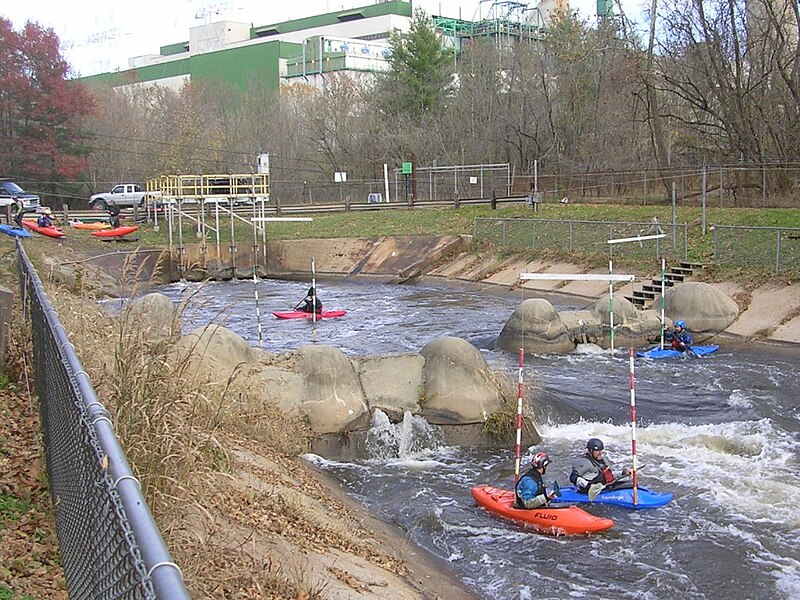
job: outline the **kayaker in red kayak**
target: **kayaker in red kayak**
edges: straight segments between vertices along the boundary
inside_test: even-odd
[[[604,445],[601,439],[592,438],[587,441],[587,453],[574,461],[569,478],[572,484],[582,493],[589,493],[591,486],[601,486],[606,489],[617,487],[631,487],[628,477],[629,471],[627,467],[623,468],[621,477],[617,479],[612,470],[612,463],[603,456]]]
[[[305,298],[296,306],[294,310],[309,313],[315,312],[318,314],[322,313],[323,309],[323,305],[316,294],[316,289],[312,286],[309,290]]]
[[[51,208],[45,207],[40,215],[37,219],[37,224],[40,228],[53,226],[52,213]]]
[[[515,488],[515,508],[533,509],[548,505],[551,500],[557,496],[554,491],[548,492],[543,481],[543,477],[546,472],[547,465],[551,462],[547,454],[543,452],[539,452],[532,457],[531,462],[531,467],[519,480]]]

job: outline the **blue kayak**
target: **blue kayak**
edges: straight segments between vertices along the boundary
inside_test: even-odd
[[[593,502],[602,504],[606,504],[638,509],[659,507],[665,505],[671,501],[674,496],[670,493],[660,493],[651,491],[646,488],[639,486],[637,490],[637,504],[633,503],[633,489],[604,490],[599,493]],[[577,491],[576,487],[570,486],[561,489],[561,496],[552,500],[553,503],[562,503],[567,502],[571,503],[590,502],[588,495]]]
[[[32,237],[33,235],[31,232],[22,228],[10,225],[4,224],[0,224],[0,232],[5,233],[8,235],[15,237]]]
[[[654,359],[673,358],[683,356],[698,357],[707,355],[719,350],[719,345],[693,345],[690,352],[682,352],[669,348],[660,349],[656,347],[646,351],[636,352],[637,357]]]

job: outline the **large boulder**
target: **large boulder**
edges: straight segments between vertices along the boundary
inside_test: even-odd
[[[686,282],[675,286],[666,291],[664,298],[665,313],[673,320],[681,319],[685,321],[688,329],[697,337],[710,337],[726,329],[739,317],[739,307],[733,300],[718,288],[709,284],[701,282]]]
[[[123,312],[123,317],[149,341],[154,342],[170,339],[179,332],[180,324],[177,318],[177,311],[171,299],[162,293],[150,293],[133,301],[129,308],[127,313]]]
[[[187,378],[199,378],[203,380],[214,382],[223,382],[228,380],[231,376],[245,368],[249,368],[255,361],[257,357],[256,351],[240,336],[225,327],[215,324],[210,324],[196,329],[182,338],[174,347],[177,360],[187,362],[185,374]]]
[[[300,347],[296,354],[295,366],[305,382],[305,391],[302,404],[312,430],[319,434],[334,433],[367,426],[369,422],[369,412],[358,376],[350,360],[338,348],[322,345]]]
[[[575,349],[575,343],[550,302],[542,298],[525,299],[515,310],[504,326],[497,341],[497,347],[510,352],[517,352],[520,348],[524,348],[526,352],[539,353],[551,353],[569,352]]]
[[[422,414],[430,423],[442,425],[481,423],[485,422],[491,414],[501,407],[500,387],[484,358],[477,349],[465,340],[453,337],[445,337],[430,342],[420,352],[424,358],[424,399],[422,403]]]
[[[595,312],[588,310],[568,310],[559,312],[559,318],[569,333],[575,344],[584,344],[589,343],[598,344],[603,335],[604,329],[601,316]]]
[[[611,343],[610,334],[611,315],[613,309],[614,333],[614,347],[630,346],[634,347],[643,346],[660,337],[661,324],[657,314],[653,311],[639,311],[627,298],[615,295],[612,303],[609,294],[604,294],[591,306],[591,311],[597,318],[602,326],[596,342],[603,347],[610,347]]]
[[[236,378],[241,387],[248,390],[258,398],[261,402],[275,405],[285,413],[292,416],[305,416],[303,401],[305,393],[305,383],[302,375],[288,368],[270,365],[266,365],[255,369],[251,369],[249,373],[244,373],[241,382]]]
[[[368,404],[371,410],[380,409],[391,416],[394,421],[399,421],[406,411],[418,414],[420,410],[419,402],[424,390],[423,385],[423,368],[425,360],[421,354],[407,353],[360,358],[356,360],[356,369]]]

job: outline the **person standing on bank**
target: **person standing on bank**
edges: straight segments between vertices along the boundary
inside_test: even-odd
[[[109,222],[113,230],[121,227],[120,214],[120,209],[114,200],[109,200],[107,206],[107,211],[109,215]]]
[[[520,478],[515,487],[515,508],[533,509],[545,506],[556,496],[554,491],[547,492],[543,479],[546,472],[546,468],[550,461],[548,455],[542,451],[533,456],[531,460],[531,468]]]
[[[612,470],[612,463],[603,456],[604,444],[600,439],[592,438],[587,441],[587,453],[574,461],[569,478],[570,482],[582,493],[589,493],[591,488],[599,489],[608,488],[617,489],[631,485],[628,477],[630,473],[627,467],[623,468],[621,478],[615,477]]]

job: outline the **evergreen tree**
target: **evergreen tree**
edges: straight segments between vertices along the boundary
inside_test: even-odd
[[[443,107],[446,98],[452,90],[454,69],[452,52],[444,48],[431,20],[423,10],[416,9],[412,18],[409,33],[402,33],[396,30],[390,36],[391,52],[390,61],[391,69],[381,82],[379,90],[385,112],[393,116],[405,116],[418,123],[424,113],[435,113]]]

